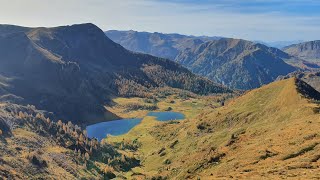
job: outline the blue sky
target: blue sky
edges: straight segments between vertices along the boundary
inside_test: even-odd
[[[320,15],[320,1],[316,0],[157,0],[160,2],[169,2],[181,4],[205,5],[212,6],[220,6],[227,10],[233,10],[244,13],[265,13],[276,12],[284,14],[297,15]]]
[[[320,39],[319,35],[320,27],[320,0],[53,0],[30,0],[26,1],[16,0],[0,0],[1,5],[0,10],[0,23],[5,24],[15,24],[27,26],[53,26],[89,22],[94,23],[104,30],[116,29],[121,30],[130,30],[171,33],[178,33],[192,35],[222,36],[252,40],[275,41],[300,40],[309,40]]]

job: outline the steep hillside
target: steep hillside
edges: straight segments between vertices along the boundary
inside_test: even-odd
[[[190,47],[196,46],[202,43],[210,40],[219,39],[219,37],[210,37],[202,36],[198,37],[194,36],[189,36],[177,34],[164,34],[155,32],[155,33],[142,32],[132,31],[120,31],[113,30],[109,31],[104,32],[110,39],[126,48],[126,49],[137,52],[145,53],[159,57],[165,58],[169,59],[174,60],[179,53],[181,51],[187,48],[192,48]]]
[[[287,52],[289,54],[306,60],[312,62],[320,63],[320,40],[315,40],[317,41],[311,41],[298,44],[294,44],[283,48],[283,51]]]
[[[285,63],[284,59],[290,59],[289,55],[275,48],[271,48],[263,45],[239,39],[232,39],[225,38],[218,40],[204,43],[196,47],[187,49],[181,52],[177,57],[175,61],[189,68],[195,73],[205,76],[212,80],[223,84],[233,88],[246,89],[252,89],[271,82],[276,79],[280,75],[285,75],[295,70],[296,68]]]
[[[0,25],[0,98],[7,101],[34,105],[38,108],[52,112],[60,118],[85,123],[89,120],[99,120],[117,117],[105,110],[104,105],[110,103],[110,97],[117,96],[150,96],[149,90],[165,86],[187,90],[201,94],[227,92],[229,90],[206,79],[195,75],[186,69],[171,61],[147,55],[130,52],[107,38],[102,30],[92,24],[75,25],[50,28],[29,28],[4,25]]]
[[[44,114],[31,106],[24,106],[7,103],[2,103],[0,107],[0,177],[6,179],[36,179],[43,178],[48,179],[56,177],[72,179],[78,177],[94,177],[94,172],[86,172],[84,165],[76,165],[80,162],[80,158],[76,158],[78,154],[73,154],[73,150],[67,148],[60,144],[62,141],[58,139],[60,135],[53,125],[55,124],[43,118]],[[72,138],[64,138],[65,141],[72,140]],[[53,133],[51,134],[49,128]]]
[[[107,143],[101,144],[95,139],[88,138],[86,131],[77,125],[70,122],[64,123],[60,120],[56,122],[50,120],[45,111],[39,111],[33,106],[25,106],[9,103],[2,103],[0,106],[0,179],[109,179],[116,176],[114,173],[125,171],[140,164],[138,160],[118,151]]]
[[[108,142],[112,141],[117,142],[134,140],[140,147],[137,152],[143,166],[133,170],[148,177],[157,175],[163,177],[182,179],[227,179],[231,178],[242,179],[265,179],[290,178],[315,179],[320,178],[319,165],[320,136],[318,131],[320,127],[319,120],[319,105],[313,102],[320,99],[320,94],[301,80],[292,78],[273,83],[251,91],[240,97],[229,102],[226,106],[216,109],[207,109],[197,117],[175,123],[171,122],[165,123],[155,122],[153,118],[144,119],[141,125],[136,127],[126,135],[109,139]],[[146,129],[146,125],[154,126]]]

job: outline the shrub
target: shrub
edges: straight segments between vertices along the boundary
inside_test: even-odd
[[[33,155],[31,159],[31,163],[39,167],[47,167],[48,166],[46,161],[45,160],[41,160],[38,156],[34,155]]]
[[[164,147],[162,148],[158,151],[158,154],[160,154],[165,151],[165,148]]]
[[[220,153],[222,154],[218,154],[210,158],[209,162],[207,162],[211,164],[212,163],[219,163],[221,159],[225,156],[227,155],[224,153]]]
[[[167,158],[164,162],[164,164],[171,164],[171,161],[168,159]]]
[[[263,159],[264,160],[271,157],[278,155],[277,153],[272,152],[268,150],[266,150],[265,154],[261,156],[260,155],[260,159]]]
[[[180,141],[176,140],[170,145],[170,148],[174,148],[175,145],[179,143],[178,142]]]
[[[166,152],[164,150],[161,154],[160,152],[160,157],[161,157],[166,155]]]
[[[207,132],[211,132],[212,128],[210,128],[210,125],[206,122],[201,122],[201,123],[197,125],[197,129],[201,130],[202,131],[207,129]]]
[[[107,179],[112,179],[116,177],[117,176],[113,173],[114,171],[114,169],[110,166],[106,165],[106,166],[103,171],[104,173],[104,178]]]
[[[226,146],[230,146],[235,143],[238,139],[238,137],[234,134],[232,134],[230,139]]]
[[[202,130],[204,130],[206,128],[204,124],[205,123],[201,123],[197,125],[197,129]]]

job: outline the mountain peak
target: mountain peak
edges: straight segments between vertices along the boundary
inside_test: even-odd
[[[84,24],[78,24],[67,26],[62,26],[50,28],[35,28],[27,33],[29,38],[38,46],[44,49],[50,49],[50,53],[54,54],[55,56],[62,57],[62,61],[68,62],[69,61],[76,61],[80,63],[89,61],[94,62],[92,61],[100,62],[106,64],[107,62],[107,57],[109,57],[111,52],[118,52],[114,54],[119,54],[125,51],[122,47],[110,40],[99,27],[91,23],[86,23]]]
[[[51,29],[65,29],[77,31],[81,32],[84,31],[94,31],[92,30],[99,32],[97,31],[103,32],[99,27],[92,23],[84,23],[80,24],[76,24],[64,26],[59,26]]]
[[[31,29],[27,34],[32,37],[38,35],[38,33],[41,34],[45,33],[44,34],[48,33],[55,34],[59,35],[59,34],[63,33],[69,36],[75,35],[74,36],[78,35],[87,36],[99,36],[103,39],[109,39],[102,36],[105,34],[103,32],[99,27],[94,24],[90,23],[84,23],[82,24],[76,24],[63,26],[53,27],[48,27],[50,28],[45,27],[29,28]]]
[[[301,58],[310,62],[320,63],[320,40],[316,40],[314,41],[305,42],[298,44],[294,44],[283,48],[284,51],[293,56],[297,56],[297,57]]]

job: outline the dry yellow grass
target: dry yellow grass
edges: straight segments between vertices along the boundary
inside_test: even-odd
[[[155,105],[159,108],[155,111],[166,111],[170,106],[174,112],[180,112],[184,114],[188,118],[192,118],[200,112],[206,109],[211,109],[214,107],[218,107],[221,105],[214,101],[215,97],[205,96],[207,97],[196,96],[198,97],[192,97],[185,99],[181,98],[177,98],[176,95],[171,95],[167,97],[159,99],[160,100],[156,104],[150,103],[145,102],[146,98],[136,98],[138,97],[130,98],[117,98],[113,99],[116,105],[112,106],[105,106],[106,109],[116,115],[122,118],[141,118],[145,117],[149,110],[132,110],[128,111],[126,106],[131,104],[146,105],[148,106]]]
[[[50,138],[41,136],[40,135],[26,129],[18,128],[13,130],[13,136],[0,141],[0,146],[4,146],[4,149],[1,149],[0,160],[6,163],[0,164],[0,171],[7,172],[6,174],[10,174],[11,178],[16,179],[73,179],[82,177],[86,178],[101,177],[94,173],[89,171],[82,165],[78,165],[73,159],[70,155],[72,151],[57,145],[54,141],[50,140]],[[47,163],[47,167],[38,167],[32,164],[31,160],[34,155]]]
[[[305,179],[320,178],[319,163],[320,137],[319,133],[320,125],[320,115],[314,112],[313,108],[317,106],[298,93],[295,79],[288,79],[267,85],[261,88],[251,91],[220,108],[204,111],[195,117],[180,122],[180,124],[160,123],[155,121],[151,118],[146,118],[126,135],[117,137],[112,137],[108,141],[114,142],[138,139],[141,144],[140,149],[136,152],[142,163],[142,167],[136,170],[150,177],[157,175],[167,176],[171,179],[193,179],[198,177],[202,179],[228,179],[232,177],[238,179],[275,179],[284,178]]]

